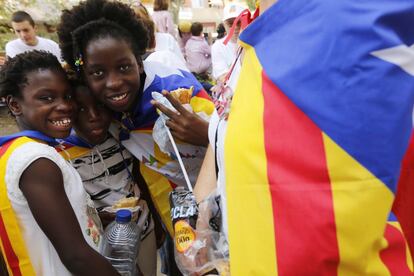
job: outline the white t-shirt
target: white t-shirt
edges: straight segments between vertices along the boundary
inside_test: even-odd
[[[156,34],[155,32],[155,37],[156,45],[154,50],[157,51],[169,51],[173,53],[185,64],[185,60],[181,50],[178,43],[172,35],[168,33],[161,33],[157,32]]]
[[[231,41],[228,42],[227,45],[223,45],[224,38],[218,40],[213,44],[211,48],[212,66],[212,75],[214,79],[218,78],[229,71],[233,62],[236,58],[237,50],[237,44]]]
[[[159,11],[154,11],[151,16],[155,24],[157,31],[163,33],[168,33],[172,35],[174,37],[176,37],[177,33],[177,28],[174,24],[173,20],[172,15],[169,11],[165,10],[161,10]]]
[[[47,158],[56,164],[62,172],[65,192],[69,200],[81,228],[84,238],[90,246],[99,252],[102,238],[99,226],[95,222],[96,211],[91,206],[92,203],[83,187],[79,174],[58,154],[54,148],[47,145],[35,142],[27,142],[14,150],[11,154],[7,162],[5,179],[7,187],[7,194],[18,222],[21,233],[36,275],[51,276],[57,275],[62,276],[71,274],[62,263],[55,249],[50,241],[39,226],[32,214],[27,201],[19,187],[19,181],[22,174],[30,164],[40,158]]]
[[[20,39],[16,39],[9,42],[5,45],[6,56],[12,58],[18,54],[34,50],[43,50],[51,53],[57,57],[59,61],[62,61],[60,49],[57,43],[52,40],[40,37],[37,36],[38,41],[37,45],[33,46],[30,46],[26,44]]]
[[[217,166],[218,170],[217,185],[217,192],[220,196],[222,204],[220,205],[222,209],[222,220],[223,218],[222,229],[228,241],[228,233],[226,191],[225,160],[225,156],[224,149],[225,139],[227,127],[227,119],[221,118],[215,110],[210,119],[208,132],[209,142],[216,158]],[[227,81],[226,86],[230,88],[233,94],[236,89],[237,84],[239,77],[241,69],[241,62],[240,57],[235,61],[235,65]]]
[[[161,63],[166,66],[176,68],[190,72],[189,71],[187,67],[185,62],[172,52],[167,50],[157,50],[149,55],[146,59],[146,61],[156,62]]]

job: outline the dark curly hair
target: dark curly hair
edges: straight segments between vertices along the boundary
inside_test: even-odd
[[[65,76],[65,72],[57,58],[51,53],[44,51],[33,50],[25,53],[19,54],[14,57],[7,60],[0,70],[0,97],[5,97],[10,95],[21,98],[22,94],[21,93],[27,82],[27,75],[32,72],[41,69],[48,69],[56,72],[60,72]]]
[[[126,42],[130,45],[135,56],[140,60],[140,55],[144,54],[148,45],[149,35],[146,27],[142,20],[136,17],[134,12],[131,8],[124,4],[119,2],[111,2],[104,0],[89,0],[83,2],[69,10],[64,10],[61,16],[61,20],[57,30],[62,55],[64,59],[73,69],[77,69],[75,63],[76,59],[83,56],[84,51],[90,42],[97,39],[109,37],[122,40]]]
[[[226,34],[226,31],[223,23],[220,23],[217,27],[216,31],[218,35],[217,34],[217,39],[223,38]]]

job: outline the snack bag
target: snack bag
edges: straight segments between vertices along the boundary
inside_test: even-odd
[[[180,186],[170,194],[171,214],[175,234],[174,238],[175,246],[175,257],[178,267],[184,275],[198,276],[199,275],[229,275],[228,256],[228,246],[223,234],[219,230],[220,226],[219,217],[221,213],[219,206],[217,204],[216,197],[207,198],[201,205],[201,212],[195,201],[193,194]]]
[[[199,211],[196,229],[197,229],[198,239],[202,240],[206,245],[206,249],[204,264],[199,271],[207,272],[210,275],[219,275],[223,276],[230,275],[229,258],[229,248],[227,240],[222,230],[222,217],[220,197],[215,190],[214,192],[201,202],[198,204],[198,211]]]

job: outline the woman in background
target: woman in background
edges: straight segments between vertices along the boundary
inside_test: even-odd
[[[169,5],[169,4],[168,0],[154,0],[153,11],[152,17],[153,19],[158,32],[163,33],[168,33],[172,35],[174,37],[176,37],[176,33],[174,23],[172,18],[172,14],[168,11]]]

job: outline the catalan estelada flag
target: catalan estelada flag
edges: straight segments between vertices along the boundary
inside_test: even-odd
[[[414,24],[414,2],[410,0],[327,1],[323,0],[280,0],[255,20],[240,36],[245,52],[239,80],[232,103],[225,142],[226,193],[227,197],[231,275],[394,275],[389,262],[385,262],[380,253],[387,248],[386,229],[387,221],[395,196],[402,158],[407,148],[412,126],[412,114],[414,99],[414,77],[413,56],[414,32],[410,29]],[[399,275],[412,274],[409,268]]]

